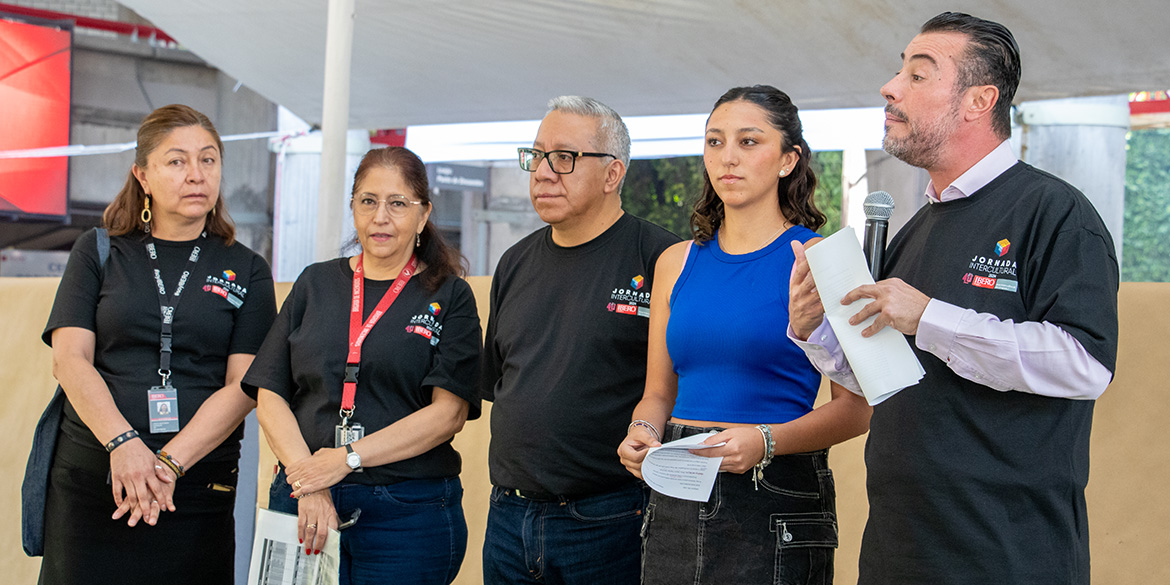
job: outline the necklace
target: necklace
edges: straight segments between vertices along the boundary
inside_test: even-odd
[[[786,219],[777,231],[775,232],[763,242],[763,244],[746,253],[757,251],[765,247],[775,240],[776,237],[783,232],[787,228],[792,226]],[[717,239],[721,249],[725,252],[729,253],[721,240],[722,233],[721,229],[717,234]]]

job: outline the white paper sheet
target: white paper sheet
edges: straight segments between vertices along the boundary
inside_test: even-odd
[[[702,449],[721,446],[725,443],[713,445],[697,445],[717,432],[711,432],[690,436],[650,449],[643,461],[641,470],[643,478],[650,487],[662,494],[681,499],[704,502],[709,499],[722,457],[704,457],[690,453],[690,450]]]
[[[338,585],[340,557],[339,550],[340,533],[331,529],[320,555],[305,555],[303,546],[298,543],[297,516],[265,509],[258,508],[249,574],[247,585]]]
[[[848,320],[873,299],[861,299],[849,305],[842,305],[840,301],[848,292],[860,286],[874,283],[857,236],[852,228],[846,227],[806,250],[808,263],[828,319],[840,343],[867,400],[870,405],[878,404],[904,388],[917,384],[925,373],[904,335],[891,327],[886,327],[870,338],[862,337],[861,332],[877,318],[873,316],[857,326],[850,325]]]

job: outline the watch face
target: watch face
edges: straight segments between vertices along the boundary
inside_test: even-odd
[[[352,452],[347,454],[346,458],[346,462],[351,468],[355,469],[361,467],[361,460],[360,456],[356,452]]]

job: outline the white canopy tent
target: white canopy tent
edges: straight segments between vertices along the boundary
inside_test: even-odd
[[[122,0],[198,55],[310,122],[320,122],[324,133],[320,192],[335,192],[344,186],[344,128],[395,128],[409,125],[532,119],[540,116],[549,97],[566,94],[590,95],[607,103],[626,116],[703,113],[726,88],[766,82],[784,89],[805,110],[883,105],[877,89],[899,68],[901,50],[924,20],[944,10],[962,10],[1009,25],[1022,48],[1024,76],[1016,101],[1119,93],[1170,86],[1170,61],[1148,48],[1146,40],[1162,38],[1168,21],[1163,0],[1007,2],[988,0],[955,3],[936,0],[808,2],[772,0],[656,0],[617,2],[610,0],[446,0],[427,2],[396,0],[211,0]],[[318,259],[332,256],[342,215],[329,201],[319,200],[316,244]]]
[[[548,98],[564,94],[589,94],[627,115],[704,113],[728,87],[765,82],[786,90],[803,110],[884,105],[877,90],[900,66],[899,54],[924,20],[944,10],[961,10],[1006,24],[1016,35],[1023,54],[1024,77],[1017,100],[1110,94],[1170,86],[1170,60],[1156,48],[1170,21],[1164,0],[1079,0],[1024,2],[983,1],[887,0],[822,2],[770,0],[525,0],[442,0],[438,1],[356,0],[349,123],[352,128],[392,128],[420,124],[534,119],[541,116]],[[206,60],[310,122],[321,122],[327,9],[324,0],[120,0]]]

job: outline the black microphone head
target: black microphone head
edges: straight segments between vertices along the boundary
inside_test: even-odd
[[[888,221],[892,215],[894,207],[894,202],[893,198],[888,192],[882,191],[876,191],[869,194],[864,201],[863,206],[866,217],[870,220],[883,220]]]

